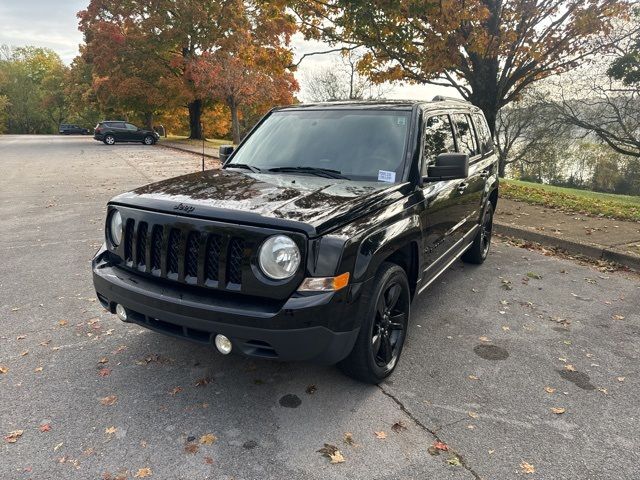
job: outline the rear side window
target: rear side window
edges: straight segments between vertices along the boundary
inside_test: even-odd
[[[465,153],[472,157],[480,153],[476,140],[475,135],[471,121],[470,116],[465,114],[453,114],[452,117],[456,128],[458,144],[458,149],[460,153]]]
[[[434,165],[438,155],[444,153],[450,153],[455,152],[455,145],[452,127],[448,115],[438,115],[429,118],[426,123],[425,129],[423,153],[424,160],[423,165],[422,174],[426,175],[428,167]]]
[[[127,123],[125,125],[127,130],[136,131],[137,129],[137,127],[131,124]]]
[[[480,146],[483,153],[487,153],[493,151],[494,147],[492,137],[488,125],[484,116],[482,113],[475,113],[473,116],[474,124],[475,124],[479,142],[480,142]]]

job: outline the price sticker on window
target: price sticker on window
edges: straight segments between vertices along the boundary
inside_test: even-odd
[[[379,181],[390,183],[394,183],[396,179],[396,172],[390,171],[379,170],[378,177],[378,181]]]

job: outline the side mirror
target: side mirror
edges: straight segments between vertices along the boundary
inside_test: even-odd
[[[219,147],[219,157],[221,162],[224,164],[233,152],[235,148],[231,145],[223,145]]]
[[[424,181],[433,182],[437,181],[461,179],[467,178],[469,174],[469,154],[453,153],[444,153],[437,156],[435,165],[428,168],[428,176],[424,177]]]

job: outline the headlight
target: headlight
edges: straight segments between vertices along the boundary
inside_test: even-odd
[[[289,278],[294,275],[300,265],[300,252],[294,241],[289,237],[282,235],[277,235],[269,238],[264,242],[260,248],[259,255],[259,264],[262,271],[266,276],[274,280],[281,280]]]
[[[117,247],[120,243],[122,239],[122,218],[120,212],[116,210],[111,215],[109,225],[109,237],[113,245]]]

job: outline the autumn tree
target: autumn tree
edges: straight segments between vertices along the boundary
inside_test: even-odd
[[[613,19],[624,14],[630,3],[626,0],[393,0],[302,0],[294,3],[294,9],[302,24],[307,37],[320,38],[330,42],[366,46],[370,52],[359,65],[377,81],[394,80],[455,87],[462,97],[481,108],[494,132],[498,111],[518,98],[523,89],[543,78],[571,69],[604,46],[592,42],[593,36],[610,33]]]
[[[252,105],[266,105],[267,109],[275,105],[289,104],[293,102],[293,92],[298,91],[298,85],[292,73],[287,69],[291,61],[291,52],[287,49],[275,50],[269,46],[261,45],[259,38],[255,38],[247,29],[244,35],[236,34],[233,43],[229,44],[227,49],[204,55],[193,65],[192,74],[196,86],[211,98],[223,102],[228,107],[231,115],[232,137],[235,144],[240,143],[240,112],[244,107]]]
[[[190,138],[202,138],[201,117],[207,101],[206,94],[198,88],[191,71],[201,57],[227,48],[228,40],[248,29],[264,43],[270,45],[275,49],[286,47],[295,28],[295,20],[287,13],[285,0],[242,1],[238,0],[223,0],[200,2],[185,0],[91,0],[87,9],[79,13],[80,27],[85,36],[87,54],[96,59],[108,54],[99,38],[112,37],[106,45],[114,44],[124,46],[110,64],[113,69],[119,64],[129,64],[124,70],[131,70],[136,60],[142,64],[136,78],[140,81],[159,85],[158,77],[169,84],[175,79],[179,86],[179,95],[163,91],[165,101],[178,97],[187,106],[189,114]]]

